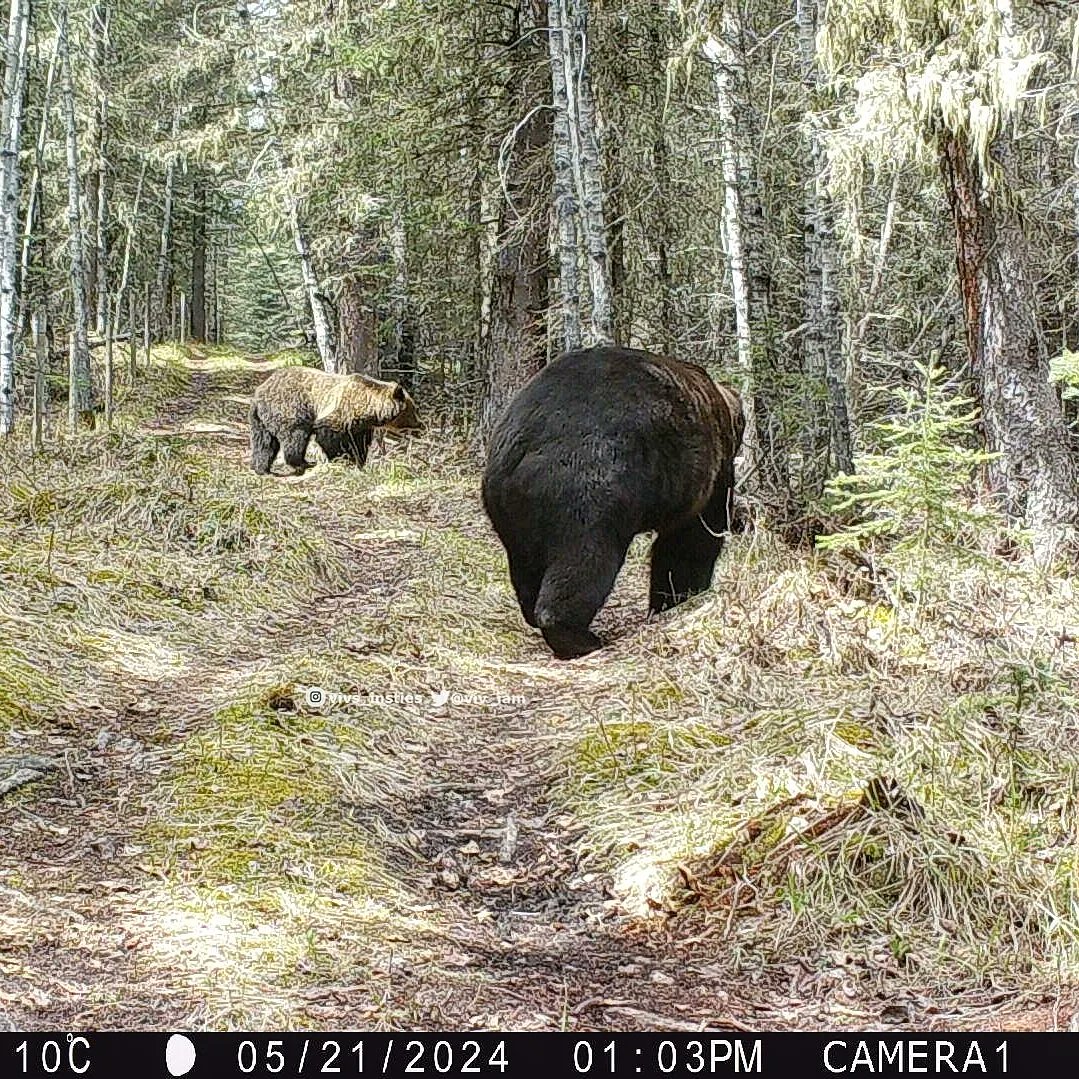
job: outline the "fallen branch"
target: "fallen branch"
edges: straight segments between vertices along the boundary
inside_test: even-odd
[[[32,755],[0,759],[0,798],[18,788],[43,778],[49,771],[58,770],[59,766],[53,759]]]

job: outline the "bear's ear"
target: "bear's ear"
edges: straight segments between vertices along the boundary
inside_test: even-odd
[[[406,392],[403,386],[399,383],[394,383],[394,387],[392,393],[393,400],[400,402],[404,402],[406,399]]]

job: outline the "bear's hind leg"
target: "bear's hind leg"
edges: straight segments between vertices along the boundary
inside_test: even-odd
[[[523,616],[528,626],[537,627],[535,608],[543,578],[543,567],[531,556],[519,555],[508,557],[510,577]]]
[[[544,574],[535,608],[536,623],[555,655],[561,659],[570,659],[585,655],[601,647],[604,642],[588,628],[608,597],[624,561],[629,541],[620,540],[602,542],[592,541],[576,546],[564,546],[560,555],[551,560]]]
[[[665,611],[710,588],[715,564],[719,551],[720,543],[709,536],[698,519],[694,518],[691,523],[679,529],[659,535],[654,542],[651,551],[649,610],[653,613]]]
[[[250,416],[251,440],[251,466],[254,472],[262,475],[269,474],[274,460],[280,447],[279,441],[265,425],[258,415],[256,409],[253,405]]]
[[[652,613],[665,611],[710,588],[716,561],[721,551],[728,526],[730,493],[733,479],[732,469],[727,468],[717,477],[710,500],[702,512],[681,527],[658,535],[651,548],[649,608]]]
[[[282,441],[283,456],[286,463],[296,475],[301,475],[307,469],[306,451],[310,436],[309,432],[301,428],[293,428],[287,433]]]

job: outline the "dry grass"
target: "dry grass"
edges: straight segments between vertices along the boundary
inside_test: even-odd
[[[1,742],[64,761],[57,775],[0,799],[0,823],[15,839],[0,861],[0,1009],[32,1025],[562,1027],[627,1025],[624,997],[647,1019],[718,1020],[714,978],[722,977],[732,1012],[759,1025],[905,1025],[876,1001],[914,993],[956,1009],[966,1001],[1057,991],[1075,982],[1077,951],[1077,614],[1073,583],[1006,562],[949,572],[916,623],[897,618],[884,596],[836,555],[807,557],[757,534],[736,537],[721,561],[714,593],[649,624],[643,620],[647,543],[638,542],[598,626],[612,646],[570,665],[555,662],[516,612],[499,547],[479,510],[474,462],[436,433],[402,443],[361,471],[323,463],[300,479],[254,477],[244,466],[246,394],[282,356],[253,360],[226,350],[160,350],[114,430],[59,444],[37,461],[8,446],[0,495]],[[307,685],[350,696],[317,713],[303,707]]]
[[[662,915],[674,937],[712,940],[733,969],[756,969],[794,957],[844,956],[853,976],[876,988],[891,979],[940,994],[990,983],[1018,987],[1074,979],[1079,958],[1079,874],[1076,860],[1079,759],[1075,594],[1071,582],[1010,565],[948,578],[936,598],[935,616],[907,626],[833,559],[807,558],[753,536],[732,543],[715,594],[635,641],[622,699],[597,694],[590,704],[596,727],[580,739],[561,793],[588,825],[587,847],[611,851],[617,892],[628,910]]]

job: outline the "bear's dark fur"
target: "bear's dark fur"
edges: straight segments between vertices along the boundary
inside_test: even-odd
[[[658,533],[651,549],[650,611],[663,611],[710,587],[714,566],[728,528],[735,459],[745,429],[741,401],[735,390],[717,384],[697,365],[637,350],[603,347],[568,353],[538,373],[510,403],[492,433],[482,492],[485,508],[507,552],[511,580],[526,622],[539,628],[558,658],[574,658],[602,646],[588,627],[610,593],[634,535],[648,530]]]
[[[328,459],[349,458],[359,467],[365,464],[375,428],[406,430],[420,427],[414,401],[402,386],[357,374],[332,374],[310,367],[285,367],[275,372],[256,389],[250,411],[252,467],[256,473],[268,474],[280,448],[286,463],[297,475],[306,469],[306,450],[313,437]]]

